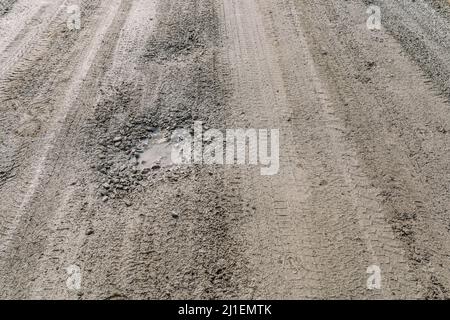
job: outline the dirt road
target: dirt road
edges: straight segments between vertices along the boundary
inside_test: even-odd
[[[0,299],[212,299],[225,298],[270,299],[362,298],[367,299],[424,298],[450,298],[450,6],[447,0],[386,1],[242,0],[0,0]],[[180,128],[191,130],[195,121],[203,121],[204,127],[222,130],[233,128],[280,129],[280,167],[277,175],[261,176],[259,167],[248,165],[184,165],[142,164],[142,153],[153,160],[153,141]],[[381,30],[368,30],[368,5],[373,4],[381,9]],[[381,277],[377,287],[369,289],[367,282],[374,272]],[[80,9],[79,27],[69,28]]]

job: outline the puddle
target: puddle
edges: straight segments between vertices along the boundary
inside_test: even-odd
[[[167,139],[162,132],[157,132],[153,134],[152,138],[147,140],[143,141],[141,148],[138,148],[142,151],[137,159],[139,163],[138,168],[139,170],[148,169],[157,169],[170,166],[173,164],[171,160],[172,145],[168,137]]]

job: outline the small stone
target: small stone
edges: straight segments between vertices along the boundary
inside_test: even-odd
[[[94,234],[94,230],[92,228],[88,228],[85,233],[85,234],[89,236],[90,235]]]
[[[102,201],[105,202],[106,202],[110,199],[108,198],[110,197],[107,196],[103,197]]]
[[[131,207],[132,203],[130,200],[126,199],[125,198],[124,202],[127,207]]]
[[[120,136],[118,136],[114,138],[113,142],[116,142],[114,143],[121,141],[122,141],[122,137]]]
[[[179,214],[178,212],[174,211],[172,213],[172,217],[176,219],[178,219],[180,215]]]
[[[325,180],[322,180],[319,184],[321,186],[325,186],[329,183]]]

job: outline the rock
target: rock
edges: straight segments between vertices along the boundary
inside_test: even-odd
[[[109,199],[109,197],[108,196],[104,196],[102,200],[103,202],[107,202]]]
[[[178,212],[174,211],[172,213],[172,217],[176,219],[178,219],[180,215],[179,214]]]
[[[114,138],[113,141],[114,142],[116,143],[122,141],[122,137],[120,136],[118,136]]]
[[[328,185],[328,182],[326,180],[322,180],[321,182],[320,180],[319,186],[324,186]]]
[[[87,236],[94,234],[94,230],[92,228],[88,228],[85,233]]]

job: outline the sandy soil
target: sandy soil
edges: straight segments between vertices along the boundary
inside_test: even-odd
[[[438,299],[450,297],[450,46],[450,6],[447,0],[386,1],[244,0],[0,0],[0,299],[217,299],[221,298],[272,299],[362,298],[367,299],[425,298]],[[263,177],[255,166],[191,165],[146,166],[136,160],[151,141],[178,128],[192,129],[194,121],[202,121],[207,128],[280,129],[280,169],[277,175]],[[371,32],[366,25],[368,3],[381,7],[383,29]],[[69,30],[67,5],[81,6],[81,30]],[[380,289],[367,290],[368,266],[379,266],[382,277]],[[68,266],[80,267],[81,288],[67,287]]]

